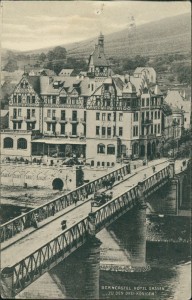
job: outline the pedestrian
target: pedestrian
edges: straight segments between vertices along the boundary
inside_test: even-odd
[[[78,201],[76,194],[74,194],[73,199],[73,201],[76,207],[77,204],[77,200]]]
[[[34,216],[33,225],[35,228],[38,228],[38,216],[36,213]]]
[[[53,203],[51,208],[52,214],[53,217],[55,214],[55,205]]]
[[[155,166],[152,166],[153,173],[155,173]]]
[[[117,178],[119,182],[121,177],[119,173]]]

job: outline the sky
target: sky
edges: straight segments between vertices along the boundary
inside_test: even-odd
[[[181,14],[191,12],[191,7],[190,2],[181,1],[173,2],[121,1],[30,1],[6,1],[2,0],[1,4],[2,24],[1,30],[2,38],[2,47],[4,48],[25,51],[72,43],[95,37],[102,31],[103,34],[107,34],[127,28],[134,22],[136,26],[146,23]]]

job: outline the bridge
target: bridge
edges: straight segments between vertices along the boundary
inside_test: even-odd
[[[99,249],[101,242],[96,238],[96,234],[103,229],[135,207],[138,209],[138,222],[144,222],[146,210],[145,198],[149,196],[173,179],[174,175],[174,162],[164,161],[154,162],[156,170],[152,170],[151,165],[134,170],[130,170],[130,165],[126,165],[107,174],[89,183],[82,186],[71,192],[6,223],[1,226],[1,240],[2,244],[1,249],[2,289],[2,294],[5,298],[14,297],[43,274],[51,269],[78,249],[83,245],[86,245],[87,253],[85,260],[85,264],[93,271],[89,273],[86,284],[87,296],[89,299],[98,298],[99,262]],[[112,186],[113,199],[98,208],[92,207],[91,202],[94,193],[103,188],[103,181],[114,177],[115,181],[113,188]],[[145,254],[142,247],[136,249],[136,253],[138,264],[145,265]],[[31,227],[30,221],[38,214],[38,229]],[[63,219],[67,220],[67,229],[61,231],[61,222]],[[75,196],[80,200],[76,207],[73,200]],[[53,204],[55,208],[55,215],[52,214],[52,208]],[[145,226],[141,223],[142,230],[145,230]]]

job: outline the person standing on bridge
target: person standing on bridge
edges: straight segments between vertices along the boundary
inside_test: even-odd
[[[155,173],[155,166],[152,166],[153,173]]]
[[[55,214],[55,207],[53,203],[51,208],[52,214],[53,217]]]
[[[77,203],[78,199],[77,200],[77,195],[75,193],[73,196],[73,201],[76,207]]]

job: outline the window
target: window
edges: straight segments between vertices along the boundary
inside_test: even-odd
[[[47,131],[51,131],[51,124],[49,123],[47,123]]]
[[[16,130],[17,129],[16,122],[14,122],[13,125],[13,130]]]
[[[154,131],[155,135],[157,132],[157,125],[155,124]]]
[[[35,109],[32,109],[32,117],[35,117]]]
[[[61,113],[61,120],[65,120],[65,110],[62,110]]]
[[[22,117],[21,116],[21,109],[18,109],[18,116]]]
[[[111,137],[111,127],[107,127],[107,136],[110,137]]]
[[[105,113],[102,113],[102,121],[105,121],[106,115]]]
[[[149,119],[149,111],[147,111],[146,114],[146,119]]]
[[[123,121],[123,113],[119,113],[119,121]]]
[[[51,116],[51,110],[49,110],[51,109],[47,110],[47,117],[50,118]]]
[[[151,127],[151,134],[153,134],[153,124]]]
[[[28,95],[27,98],[27,102],[29,105],[30,101],[30,95]]]
[[[105,162],[102,162],[102,166],[104,167],[105,166]]]
[[[100,135],[100,127],[98,126],[96,126],[96,135]]]
[[[55,104],[56,104],[56,96],[53,96],[52,99],[52,103]]]
[[[72,124],[72,135],[77,135],[77,124]]]
[[[111,166],[110,165],[110,162],[107,162],[107,167]]]
[[[111,144],[112,145],[107,145],[107,154],[111,155],[115,155],[115,146]]]
[[[153,112],[151,112],[151,120],[153,120]]]
[[[146,101],[146,106],[149,106],[149,98],[147,98]]]
[[[60,132],[61,134],[65,134],[65,124],[61,124],[61,128]]]
[[[23,138],[19,138],[17,142],[17,149],[27,149],[27,140]]]
[[[134,115],[134,121],[138,121],[138,112],[135,112]]]
[[[123,127],[119,127],[119,136],[122,136],[123,134]]]
[[[6,138],[4,138],[4,148],[13,148],[13,139],[8,137]]]
[[[56,110],[52,110],[52,119],[55,120],[56,119],[56,115],[55,117],[56,113]]]
[[[157,111],[155,111],[155,119],[157,119]]]
[[[18,122],[18,129],[21,129],[21,122]]]
[[[35,96],[32,96],[32,102],[34,105],[35,101]]]
[[[111,113],[108,113],[108,121],[111,121]]]
[[[17,101],[17,96],[15,94],[13,97],[13,103],[16,103]]]
[[[142,107],[146,106],[145,105],[145,99],[142,99]]]
[[[13,119],[16,119],[17,117],[17,109],[14,108],[13,111]]]
[[[97,164],[98,168],[100,166],[100,162],[98,160]]]
[[[158,124],[158,133],[160,133],[160,124]]]
[[[158,119],[160,119],[160,111],[158,111]]]
[[[91,91],[94,91],[94,84],[91,84]]]
[[[102,127],[102,136],[105,136],[106,132],[106,128],[104,127]]]
[[[98,112],[96,112],[96,120],[100,120],[100,113]]]
[[[18,103],[21,103],[21,95],[18,95]]]
[[[113,121],[116,121],[116,113],[114,111],[113,116]]]
[[[138,126],[133,126],[133,136],[138,136]]]
[[[97,153],[104,154],[105,152],[105,145],[103,144],[98,144],[97,149]]]
[[[73,121],[77,121],[77,111],[72,111],[72,119]]]
[[[60,104],[66,104],[67,101],[67,97],[60,97],[59,100],[60,100]]]

